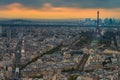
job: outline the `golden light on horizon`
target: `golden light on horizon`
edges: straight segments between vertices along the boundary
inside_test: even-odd
[[[78,18],[76,19],[81,18],[96,18],[96,11],[99,10],[100,12],[100,17],[102,18],[111,17],[120,18],[120,9],[95,9],[79,8],[75,8],[69,7],[71,8],[65,7],[55,7],[50,4],[44,4],[42,8],[36,9],[24,7],[24,6],[18,3],[14,3],[9,5],[2,7],[4,8],[0,8],[0,18],[28,18],[43,19],[65,19]]]

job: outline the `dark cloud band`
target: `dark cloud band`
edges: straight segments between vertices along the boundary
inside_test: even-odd
[[[0,6],[2,6],[18,2],[19,3],[20,3],[25,6],[28,7],[36,8],[40,8],[42,6],[44,5],[42,4],[49,3],[53,5],[53,6],[62,7],[70,7],[85,8],[120,8],[120,0],[0,0]]]

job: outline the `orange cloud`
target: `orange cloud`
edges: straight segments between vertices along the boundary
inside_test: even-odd
[[[26,7],[19,3],[12,3],[14,4],[7,5],[2,7],[0,12],[0,17],[3,18],[29,18],[44,19],[63,19],[78,18],[88,18],[88,17],[92,18],[96,18],[96,12],[98,9],[91,9],[75,8],[59,7],[55,7],[48,3],[43,5],[44,6],[38,9],[35,9]],[[119,8],[117,9],[110,9],[112,10],[106,9],[99,9],[100,11],[101,12],[100,17],[102,18],[109,17],[113,17],[120,18],[120,10]]]

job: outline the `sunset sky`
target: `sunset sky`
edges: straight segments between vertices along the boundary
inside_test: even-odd
[[[102,18],[111,17],[120,18],[120,0],[0,0],[0,18],[22,18],[39,19],[71,19],[88,18],[96,18],[96,13],[98,9],[100,12],[100,17]]]

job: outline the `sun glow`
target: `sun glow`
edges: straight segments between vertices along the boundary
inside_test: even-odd
[[[96,12],[98,9],[93,9],[84,8],[80,8],[64,7],[55,7],[48,3],[43,5],[43,6],[37,9],[26,7],[19,3],[12,3],[14,4],[10,4],[5,6],[0,7],[0,18],[29,18],[44,19],[62,19],[77,18],[96,18]],[[100,11],[102,13],[100,14],[101,18],[109,17],[113,17],[120,18],[120,9],[99,9]]]

